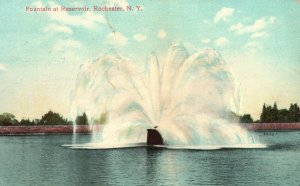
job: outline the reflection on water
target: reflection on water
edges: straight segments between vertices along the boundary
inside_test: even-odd
[[[159,148],[150,148],[140,147],[124,149],[90,150],[73,150],[69,148],[63,147],[61,145],[68,143],[72,140],[72,136],[67,135],[35,136],[0,136],[0,163],[1,167],[0,172],[0,185],[200,185],[296,185],[300,182],[299,178],[300,156],[299,158],[300,146],[300,132],[290,132],[286,133],[278,132],[275,136],[260,133],[260,137],[265,143],[270,144],[270,148],[260,149],[228,149],[209,151],[185,150],[179,150]],[[89,136],[82,135],[77,137],[83,143],[89,141]]]

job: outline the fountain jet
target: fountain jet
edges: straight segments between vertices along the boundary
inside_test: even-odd
[[[71,117],[75,118],[84,112],[88,115],[90,125],[100,126],[100,130],[93,131],[93,142],[108,144],[145,143],[152,145],[160,144],[169,145],[236,145],[252,143],[254,138],[248,131],[239,126],[235,119],[238,117],[234,114],[239,112],[239,93],[233,76],[228,65],[223,59],[220,53],[213,49],[200,50],[190,55],[182,45],[174,45],[169,48],[167,55],[163,60],[159,60],[153,52],[144,70],[129,59],[123,58],[115,52],[101,55],[98,59],[82,65],[77,77],[76,87],[72,94],[70,112]],[[159,131],[153,126],[158,126]]]

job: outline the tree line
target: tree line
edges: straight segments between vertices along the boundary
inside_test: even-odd
[[[24,119],[24,118],[19,121],[16,119],[14,115],[10,113],[6,113],[0,114],[0,126],[23,126],[42,125],[71,125],[74,123],[73,122],[65,118],[60,114],[52,111],[50,110],[39,119],[34,119],[32,120],[28,119]],[[76,121],[75,119],[76,124],[81,125],[87,125],[88,123],[88,119],[86,114],[84,112],[83,115],[81,115],[77,116]]]
[[[285,123],[300,122],[300,110],[298,105],[296,104],[298,103],[292,104],[291,103],[289,109],[283,108],[285,109],[278,109],[276,101],[273,105],[273,106],[265,104],[263,106],[262,111],[260,115],[260,119],[256,121],[255,122],[260,123]],[[240,116],[240,122],[243,123],[252,123],[254,122],[251,116],[250,114],[246,114],[242,116]]]
[[[300,111],[299,107],[296,103],[290,105],[289,109],[278,109],[276,102],[273,105],[273,106],[265,104],[263,106],[262,111],[260,115],[260,119],[255,122],[250,114],[245,114],[241,116],[237,116],[239,119],[240,123],[285,123],[300,122]],[[72,125],[73,122],[65,118],[60,114],[50,110],[39,119],[32,119],[34,120],[26,119],[22,118],[19,122],[12,113],[6,113],[0,114],[0,126],[16,126],[45,125]],[[87,125],[89,124],[87,115],[84,112],[82,115],[78,115],[75,121],[76,125]],[[106,115],[102,116],[102,114],[99,122],[100,124],[104,123],[106,119]]]

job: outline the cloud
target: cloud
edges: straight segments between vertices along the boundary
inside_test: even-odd
[[[252,34],[251,37],[252,39],[259,38],[267,37],[269,35],[265,32],[256,32]]]
[[[62,51],[66,49],[67,48],[79,48],[83,45],[80,42],[72,39],[64,39],[66,40],[62,40],[58,41],[54,47],[54,50],[58,51]]]
[[[217,39],[216,38],[215,42],[214,42],[216,46],[224,46],[229,43],[229,40],[228,39],[224,37],[221,37]]]
[[[73,32],[69,27],[62,25],[60,25],[52,23],[48,25],[44,30],[44,32],[55,32],[68,34],[72,34]]]
[[[157,35],[158,38],[163,39],[165,38],[167,34],[165,30],[161,29],[161,31],[160,29]]]
[[[63,11],[59,11],[57,12],[53,12],[45,13],[48,15],[50,19],[60,24],[60,25],[64,25],[76,27],[82,27],[86,28],[91,29],[95,27],[99,24],[103,24],[106,23],[105,19],[101,14],[97,14],[97,15],[90,12],[87,12],[81,15],[71,15],[67,13],[69,12]],[[52,8],[59,7],[59,5],[52,1],[47,3],[48,4],[44,4],[40,1],[38,1],[33,3],[33,6],[38,7],[44,6],[48,6]]]
[[[97,24],[101,24],[105,23],[105,18],[101,15],[96,15],[89,12],[86,13],[81,16],[75,15],[68,15],[70,14],[63,12],[59,12],[61,13],[52,13],[48,14],[52,20],[53,20],[60,23],[60,24],[77,27],[82,27],[90,29],[94,28]]]
[[[183,46],[190,52],[192,53],[197,51],[198,49],[193,43],[186,41],[184,43],[183,41]]]
[[[145,35],[139,34],[135,34],[133,37],[136,41],[141,42],[146,40],[147,38],[147,36]]]
[[[119,6],[124,8],[124,7],[128,6],[128,2],[125,0],[108,0],[107,5],[110,6]]]
[[[42,7],[43,5],[42,1],[36,1],[31,4],[35,7]]]
[[[2,64],[0,64],[0,71],[6,71],[7,70],[6,65]]]
[[[205,38],[201,40],[202,43],[207,44],[211,42],[212,41],[208,38]]]
[[[247,42],[244,46],[245,49],[249,49],[253,52],[257,50],[258,49],[262,49],[263,47],[261,43],[256,41],[249,41],[251,42]]]
[[[217,23],[222,20],[224,21],[228,21],[226,20],[231,16],[232,16],[235,11],[235,9],[231,8],[224,7],[220,10],[219,10],[214,18],[214,23]]]
[[[114,33],[109,33],[107,36],[107,38],[111,44],[119,46],[123,46],[126,45],[128,40],[127,37],[125,37],[122,33],[118,32],[112,32]]]
[[[257,20],[251,25],[245,25],[241,23],[237,23],[237,24],[231,26],[229,30],[234,32],[239,35],[247,33],[251,33],[258,32],[266,28],[270,25],[272,25],[275,21],[275,17],[271,16],[269,17],[263,17]]]

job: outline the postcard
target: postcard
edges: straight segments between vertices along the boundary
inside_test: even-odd
[[[299,185],[300,149],[300,21],[300,0],[294,0],[212,0],[208,1],[182,0],[27,0],[23,1],[2,1],[0,8],[0,47],[0,185]]]

